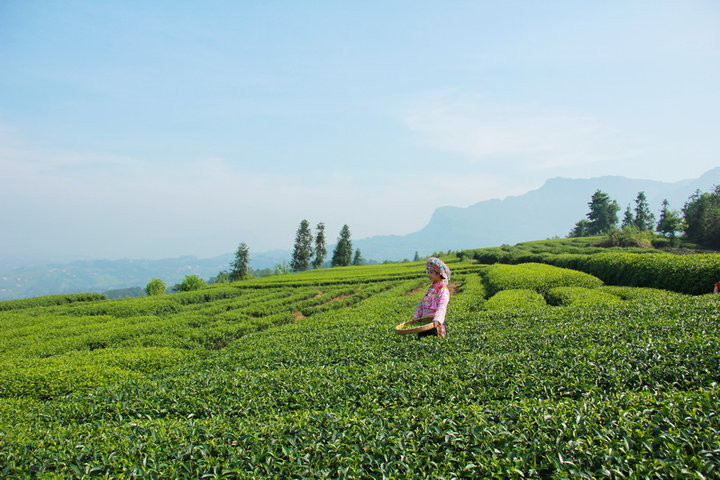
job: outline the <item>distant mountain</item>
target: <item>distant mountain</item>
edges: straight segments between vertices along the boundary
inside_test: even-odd
[[[720,183],[720,167],[707,172],[699,178],[670,183],[611,176],[583,179],[552,178],[540,188],[518,196],[482,201],[465,208],[448,206],[439,208],[434,212],[428,225],[417,232],[401,236],[377,236],[353,241],[353,248],[360,248],[365,258],[384,259],[411,259],[416,251],[423,255],[442,250],[487,247],[567,235],[576,222],[585,217],[592,194],[598,189],[608,193],[611,198],[617,200],[621,207],[620,216],[628,204],[633,204],[638,191],[645,191],[652,211],[658,217],[662,199],[667,198],[672,209],[680,210],[691,194],[696,190],[707,191]]]
[[[102,292],[133,287],[143,287],[153,278],[161,278],[169,286],[179,283],[186,275],[196,274],[206,279],[216,275],[220,270],[227,270],[234,257],[234,252],[203,260],[193,256],[151,260],[129,259],[111,260],[84,260],[61,264],[18,266],[0,269],[0,300],[64,293],[89,292]],[[251,255],[251,267],[258,269],[270,267],[289,260],[288,253],[282,250],[275,250]]]
[[[715,168],[697,179],[669,183],[612,176],[584,179],[550,178],[541,188],[517,196],[483,201],[465,208],[446,206],[436,210],[427,226],[416,232],[401,236],[389,235],[353,240],[353,248],[360,248],[364,258],[378,261],[412,259],[416,250],[424,257],[435,251],[493,246],[567,235],[576,222],[585,217],[591,195],[598,189],[605,191],[621,205],[621,211],[633,201],[639,191],[645,191],[652,210],[657,216],[663,199],[668,198],[672,209],[680,210],[690,195],[696,190],[707,191],[720,183],[720,168]],[[140,260],[134,259],[78,261],[63,264],[37,265],[0,264],[0,300],[52,294],[95,291],[99,292],[145,286],[152,277],[161,278],[170,286],[181,281],[187,274],[196,274],[207,279],[228,267],[233,258],[233,252],[203,260],[192,256],[153,260]],[[271,267],[290,259],[290,250],[274,250],[260,253],[251,253],[251,266],[256,269]],[[335,245],[329,245],[330,255]]]

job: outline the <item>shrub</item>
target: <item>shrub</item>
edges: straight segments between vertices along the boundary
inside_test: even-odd
[[[47,306],[60,305],[78,302],[89,302],[108,299],[106,295],[98,293],[78,293],[76,294],[69,294],[45,296],[24,299],[4,301],[0,301],[0,311],[12,310]]]
[[[174,285],[174,290],[180,292],[184,292],[196,290],[207,286],[206,282],[203,279],[196,275],[187,275],[182,283]]]
[[[596,245],[603,247],[628,247],[653,248],[653,240],[655,236],[653,232],[640,230],[639,228],[632,226],[626,226],[621,229],[614,227],[610,230],[605,238]]]
[[[550,288],[561,286],[576,286],[592,288],[602,285],[602,281],[591,275],[573,270],[537,263],[528,263],[520,265],[494,265],[487,268],[484,272],[488,293],[492,295],[502,290],[511,289],[530,289],[542,294],[546,293]]]
[[[527,289],[511,289],[498,292],[485,302],[484,309],[491,310],[515,309],[530,308],[535,308],[542,307],[547,305],[543,296],[533,290]]]
[[[166,292],[166,285],[161,279],[153,278],[147,285],[145,291],[148,296],[161,295]]]
[[[576,305],[583,305],[587,306],[609,304],[618,304],[622,303],[621,297],[596,289],[590,289],[582,287],[558,287],[550,289],[546,295],[547,302],[551,305],[561,306]]]

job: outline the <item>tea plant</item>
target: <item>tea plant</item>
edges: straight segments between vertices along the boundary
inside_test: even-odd
[[[454,289],[447,312],[448,338],[395,335],[394,327],[411,316],[427,285],[421,264],[329,269],[270,279],[254,279],[163,298],[171,304],[135,299],[31,308],[0,312],[0,474],[5,478],[619,478],[715,478],[720,470],[720,386],[720,295],[691,296],[657,289],[609,286],[588,275],[545,265],[480,265],[452,263]]]

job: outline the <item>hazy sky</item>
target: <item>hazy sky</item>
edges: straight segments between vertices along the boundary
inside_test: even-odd
[[[331,242],[344,222],[350,225],[354,238],[412,232],[424,226],[438,205],[466,206],[482,200],[518,194],[539,187],[547,178],[615,175],[671,181],[695,177],[720,164],[720,1],[421,1],[302,2],[280,1],[64,1],[2,0],[0,12],[0,258],[64,260],[79,258],[158,258],[186,254],[205,257],[232,251],[243,240],[255,251],[290,247],[300,219],[326,222]]]

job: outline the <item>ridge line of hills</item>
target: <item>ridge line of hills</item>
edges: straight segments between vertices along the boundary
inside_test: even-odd
[[[405,235],[385,235],[353,240],[353,247],[361,250],[363,257],[380,261],[387,259],[400,260],[413,257],[415,250],[424,255],[439,251],[495,246],[566,235],[577,220],[586,216],[588,199],[596,189],[605,191],[623,207],[632,202],[639,191],[646,192],[650,206],[656,214],[664,197],[669,200],[671,208],[679,210],[690,195],[696,190],[706,191],[720,183],[720,166],[696,178],[671,183],[614,176],[605,176],[586,179],[550,178],[539,188],[520,195],[482,201],[466,207],[444,206],[436,209],[427,225],[418,231]],[[180,282],[185,275],[196,274],[208,278],[227,268],[233,257],[232,253],[201,259],[190,255],[156,260],[138,259],[103,260],[82,260],[71,262],[0,269],[0,300],[55,294],[97,291],[143,286],[153,277],[161,278],[169,285]],[[251,253],[251,267],[258,269],[270,267],[290,259],[290,249]],[[333,245],[329,245],[327,250],[332,251]]]

